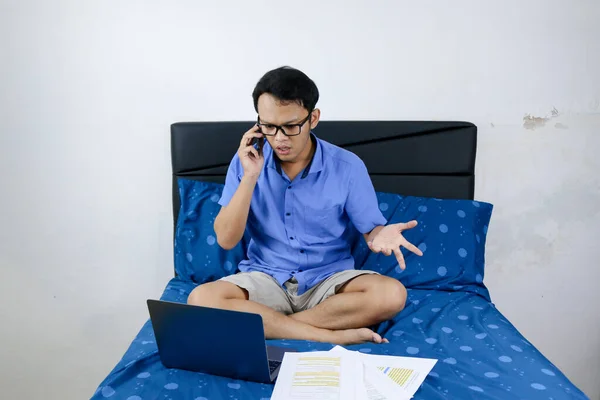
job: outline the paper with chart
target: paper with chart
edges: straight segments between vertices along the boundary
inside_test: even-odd
[[[315,398],[325,400],[345,400],[354,398],[355,384],[360,372],[360,362],[357,357],[351,354],[336,354],[328,352],[306,352],[304,353],[285,353],[284,357],[272,395],[271,400],[304,400]]]
[[[412,397],[420,387],[438,360],[433,359],[372,355],[362,354],[362,359],[364,364],[377,368],[385,375],[400,387],[408,394]]]
[[[360,368],[362,369],[363,381],[357,380],[356,385],[356,400],[409,400],[410,396],[401,388],[389,379],[378,369],[364,364],[359,359]]]
[[[365,366],[378,369],[408,396],[412,397],[420,387],[431,370],[438,361],[434,359],[373,355],[356,352]],[[342,350],[349,351],[337,345],[331,351],[333,352]]]

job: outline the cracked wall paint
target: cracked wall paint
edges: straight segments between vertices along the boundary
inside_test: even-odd
[[[589,381],[600,367],[600,320],[596,305],[600,304],[600,292],[597,288],[600,277],[600,248],[597,244],[600,232],[600,159],[597,155],[600,144],[600,114],[561,114],[557,115],[555,124],[548,123],[524,134],[523,127],[517,124],[511,125],[480,126],[476,188],[476,197],[494,202],[495,206],[487,244],[485,281],[500,309],[552,360],[560,366],[577,365],[571,378],[575,381]],[[568,343],[568,352],[564,347],[556,346],[557,342]],[[567,131],[555,125],[569,126]]]

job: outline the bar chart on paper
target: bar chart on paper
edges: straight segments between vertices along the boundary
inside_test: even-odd
[[[413,375],[415,374],[415,370],[406,368],[384,367],[378,367],[383,373],[396,383],[402,387],[407,386],[407,382],[412,378],[414,379]]]
[[[428,373],[430,372],[437,361],[436,359],[417,358],[361,354],[364,363],[368,364],[380,371],[395,384],[410,396],[414,395],[424,381]]]
[[[361,398],[365,397],[369,399],[410,399],[417,391],[423,383],[429,373],[437,362],[437,359],[391,356],[385,355],[367,354],[359,352],[352,352],[340,346],[335,346],[330,352],[345,354],[348,353],[353,353],[360,357],[363,365],[364,383],[364,394]]]

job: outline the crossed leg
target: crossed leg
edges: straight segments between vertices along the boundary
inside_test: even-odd
[[[406,288],[396,279],[380,275],[370,274],[368,275],[361,275],[349,281],[340,289],[338,293],[328,298],[319,304],[304,311],[291,315],[292,319],[303,322],[316,327],[335,330],[355,328],[369,326],[391,319],[404,308],[407,296]]]
[[[384,321],[392,317],[404,307],[407,292],[400,283],[393,279],[377,275],[361,275],[347,282],[339,292],[311,309],[288,316],[260,303],[249,300],[249,295],[247,291],[232,283],[224,281],[217,281],[204,284],[194,289],[188,298],[188,304],[256,313],[262,315],[266,338],[271,339],[291,339],[308,340],[340,344],[351,344],[367,342],[381,343],[383,340],[380,335],[365,327]]]
[[[190,294],[188,298],[188,304],[247,312],[256,313],[262,316],[266,339],[290,339],[307,340],[339,344],[352,344],[368,342],[383,342],[380,336],[368,328],[335,330],[316,327],[301,321],[296,320],[267,306],[248,299],[248,292],[232,283],[224,281],[215,281],[198,286]]]

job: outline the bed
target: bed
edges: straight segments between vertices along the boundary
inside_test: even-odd
[[[435,358],[439,360],[417,393],[414,399],[586,399],[585,395],[576,387],[508,321],[494,305],[484,284],[485,244],[493,208],[492,204],[476,200],[474,194],[477,127],[468,122],[374,121],[322,121],[314,131],[318,137],[354,152],[365,162],[376,190],[380,209],[390,223],[416,218],[419,222],[419,227],[406,234],[407,238],[425,252],[420,258],[405,252],[407,270],[400,270],[394,258],[370,253],[357,233],[348,236],[357,268],[368,268],[399,279],[408,289],[407,307],[393,319],[373,327],[391,343],[346,346],[351,350],[374,354]],[[171,125],[171,145],[173,177],[174,255],[175,274],[159,298],[182,303],[195,286],[236,272],[237,263],[244,258],[248,237],[232,250],[224,251],[216,244],[212,224],[219,208],[217,204],[229,163],[238,146],[241,133],[246,131],[253,122],[182,122]],[[274,386],[167,368],[160,361],[151,324],[147,321],[109,375],[100,384],[91,399],[161,400],[180,399],[269,399]],[[331,344],[305,341],[273,340],[268,343],[303,351],[330,350]]]

